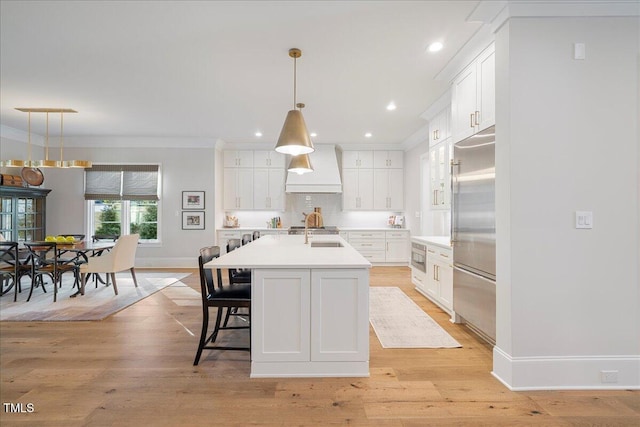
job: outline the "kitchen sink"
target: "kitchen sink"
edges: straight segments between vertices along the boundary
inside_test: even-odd
[[[310,245],[312,247],[329,247],[334,248],[343,247],[343,245],[339,242],[332,242],[314,241],[316,242],[311,242]]]

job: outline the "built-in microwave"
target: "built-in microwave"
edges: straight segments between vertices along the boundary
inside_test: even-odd
[[[426,246],[418,243],[412,243],[411,256],[411,265],[421,271],[426,273]]]

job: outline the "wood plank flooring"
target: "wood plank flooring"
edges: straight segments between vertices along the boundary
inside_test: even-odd
[[[462,326],[450,323],[446,314],[414,290],[407,267],[374,267],[371,272],[371,286],[398,286],[464,346],[460,349],[383,349],[370,328],[370,378],[276,379],[249,379],[249,355],[244,352],[204,352],[199,367],[192,366],[200,331],[201,313],[199,301],[180,297],[180,293],[170,287],[102,321],[90,322],[0,322],[0,393],[3,407],[0,413],[0,425],[5,426],[190,426],[213,425],[236,426],[309,426],[313,425],[400,426],[640,426],[640,391],[591,391],[511,392],[491,376],[492,362],[491,348]],[[195,289],[200,289],[197,271],[182,281]],[[228,340],[248,340],[247,331],[234,331]],[[26,403],[33,404],[34,412],[29,412]],[[13,413],[6,405],[13,404]]]

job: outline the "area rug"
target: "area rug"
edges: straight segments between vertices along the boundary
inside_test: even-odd
[[[441,327],[416,304],[398,287],[370,287],[370,322],[383,348],[454,348],[462,346]]]
[[[18,294],[18,301],[13,303],[13,292],[0,297],[0,321],[78,321],[101,320],[143,299],[189,275],[188,273],[163,272],[136,272],[138,287],[135,287],[130,272],[116,273],[116,281],[119,293],[116,297],[112,285],[108,287],[100,283],[96,289],[94,282],[87,282],[84,296],[79,295],[73,298],[69,296],[77,291],[73,286],[73,280],[72,276],[63,280],[63,285],[58,291],[57,302],[53,303],[53,286],[47,282],[45,294],[40,287],[35,289],[31,298],[27,303],[29,288],[26,284],[28,278],[23,279],[22,292]]]

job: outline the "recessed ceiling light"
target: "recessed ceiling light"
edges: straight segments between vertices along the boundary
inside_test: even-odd
[[[372,137],[372,133],[368,132],[363,135],[367,138],[368,138]]]
[[[443,47],[443,44],[440,42],[432,42],[428,47],[428,51],[431,52],[436,52],[440,51]]]
[[[386,109],[390,111],[392,111],[396,109],[397,108],[394,102],[392,101],[387,105]]]
[[[317,135],[317,133],[313,132],[309,135],[312,137],[316,137]]]
[[[263,134],[259,131],[257,131],[256,133],[255,131],[255,136],[257,137],[261,137],[262,135]]]

